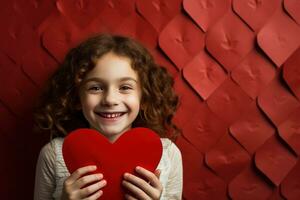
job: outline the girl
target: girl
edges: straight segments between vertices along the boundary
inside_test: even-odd
[[[177,127],[173,124],[172,119],[178,104],[178,98],[172,90],[173,80],[164,68],[157,66],[148,51],[140,44],[132,39],[126,37],[104,34],[90,38],[69,52],[58,71],[53,75],[35,113],[35,118],[39,128],[49,130],[54,138],[42,148],[37,162],[35,188],[34,196],[36,200],[59,199],[87,199],[92,200],[100,198],[103,193],[101,189],[108,184],[102,174],[90,174],[96,170],[96,166],[88,166],[80,168],[70,175],[67,169],[62,156],[62,148],[63,138],[69,132],[75,129],[87,127],[97,130],[105,136],[109,141],[114,142],[125,132],[133,127],[148,127],[160,135],[163,146],[163,154],[157,170],[153,173],[141,167],[136,168],[137,173],[146,178],[146,181],[132,174],[125,173],[122,184],[131,194],[125,194],[125,199],[181,199],[182,191],[182,163],[180,151],[168,138],[174,139],[178,132]]]

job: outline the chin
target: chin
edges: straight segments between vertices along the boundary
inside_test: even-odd
[[[100,129],[100,130],[98,129],[100,133],[109,138],[112,137],[116,137],[120,136],[123,132],[125,132],[124,130],[114,129]]]

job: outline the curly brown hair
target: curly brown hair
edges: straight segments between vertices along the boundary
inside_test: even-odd
[[[172,121],[173,117],[178,106],[178,98],[173,89],[174,81],[165,68],[160,66],[155,63],[153,58],[146,48],[132,38],[122,36],[106,34],[101,34],[88,39],[69,51],[60,67],[51,77],[36,107],[34,115],[37,127],[43,130],[50,131],[51,137],[64,136],[69,132],[77,128],[90,127],[80,108],[79,91],[80,85],[85,75],[94,68],[98,59],[105,54],[112,52],[117,55],[128,57],[131,61],[132,68],[137,72],[141,82],[142,94],[141,105],[143,105],[138,116],[133,123],[131,127],[146,127],[151,129],[158,133],[160,137],[167,137],[174,140],[180,131]]]

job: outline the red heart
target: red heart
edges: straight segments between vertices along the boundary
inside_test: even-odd
[[[124,199],[123,194],[124,191],[121,185],[124,173],[127,172],[137,175],[134,170],[136,166],[141,166],[153,172],[156,168],[162,156],[162,145],[159,136],[151,130],[146,128],[133,128],[120,136],[116,142],[110,143],[107,138],[94,129],[78,129],[70,133],[64,140],[62,149],[63,153],[63,158],[70,173],[73,173],[77,169],[89,165],[97,165],[97,170],[93,173],[103,173],[105,181],[107,179],[107,184],[103,189],[103,195],[100,199]]]

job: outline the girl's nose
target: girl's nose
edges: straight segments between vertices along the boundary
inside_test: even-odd
[[[110,90],[108,90],[108,91],[104,93],[103,97],[101,103],[102,101],[102,105],[109,106],[118,105],[118,97],[117,92]]]

